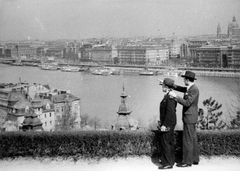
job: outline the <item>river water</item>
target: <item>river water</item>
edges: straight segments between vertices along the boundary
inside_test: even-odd
[[[88,72],[79,72],[73,73],[67,72],[63,72],[59,70],[55,71],[42,70],[37,67],[31,67],[13,66],[0,64],[0,83],[17,83],[20,79],[29,83],[49,84],[51,88],[70,90],[72,94],[80,98],[81,98],[81,114],[87,114],[91,117],[96,117],[100,119],[102,127],[106,128],[110,128],[110,125],[114,122],[118,115],[116,113],[121,102],[120,94],[122,93],[122,88],[124,84],[126,94],[128,94],[127,104],[132,112],[131,117],[139,121],[141,126],[146,126],[159,116],[159,104],[163,97],[162,90],[158,83],[158,79],[163,79],[166,77],[162,75],[154,76],[140,76],[137,74],[103,76],[93,75]],[[238,95],[237,91],[239,90],[240,80],[239,78],[229,78],[207,77],[198,77],[195,83],[198,87],[200,91],[199,107],[206,110],[202,103],[207,98],[211,97],[222,104],[222,110],[226,119],[228,119],[228,113],[229,109],[232,105],[236,105]],[[177,110],[177,124],[176,129],[182,129],[181,112],[182,108],[178,103]],[[183,81],[182,77],[172,77],[178,85],[183,85]]]

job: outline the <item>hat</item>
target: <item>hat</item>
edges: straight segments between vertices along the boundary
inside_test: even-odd
[[[162,85],[164,84],[165,85],[171,88],[171,86],[172,88],[174,84],[174,80],[170,78],[165,78],[162,83],[161,81],[159,84]]]
[[[195,80],[197,80],[195,77],[195,73],[190,71],[186,71],[184,76],[183,74],[181,77],[191,78]]]

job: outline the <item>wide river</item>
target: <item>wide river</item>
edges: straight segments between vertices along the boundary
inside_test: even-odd
[[[70,90],[72,94],[80,98],[81,98],[81,114],[87,114],[92,118],[96,117],[100,119],[103,128],[110,128],[110,125],[114,122],[118,115],[116,113],[121,102],[120,94],[122,93],[122,88],[124,84],[126,94],[128,94],[127,104],[132,112],[131,117],[139,121],[140,126],[146,126],[155,119],[157,119],[159,115],[159,104],[163,97],[162,87],[158,85],[158,79],[163,79],[166,77],[162,75],[154,76],[140,76],[137,74],[125,75],[117,75],[103,76],[93,75],[88,72],[76,72],[78,73],[63,72],[59,70],[55,71],[42,70],[37,67],[9,66],[11,65],[0,64],[0,83],[15,83],[19,82],[19,77],[23,81],[30,83],[49,84],[51,88]],[[206,110],[202,103],[207,98],[211,97],[222,104],[222,110],[226,120],[228,117],[231,105],[236,105],[240,88],[237,86],[240,85],[240,79],[238,78],[199,77],[198,77],[195,83],[198,87],[200,91],[199,107]],[[178,119],[176,129],[182,129],[181,112],[182,108],[178,103],[177,110]],[[183,81],[182,77],[172,77],[178,85],[183,85]],[[182,96],[179,92],[178,94]]]

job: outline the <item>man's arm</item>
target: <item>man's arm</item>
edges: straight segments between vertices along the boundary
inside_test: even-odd
[[[174,84],[173,89],[173,90],[178,91],[184,93],[187,91],[187,87],[185,87],[179,86]]]
[[[182,105],[187,107],[190,106],[197,97],[199,93],[198,89],[193,89],[195,90],[190,91],[187,96],[186,99],[180,98],[182,97],[176,96],[175,99],[176,99],[178,103],[182,104]]]

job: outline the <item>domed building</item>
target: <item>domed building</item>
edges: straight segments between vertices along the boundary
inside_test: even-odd
[[[139,128],[138,123],[139,122],[130,117],[131,112],[132,112],[129,108],[126,103],[126,99],[128,95],[125,94],[124,89],[124,85],[123,87],[123,91],[121,95],[120,94],[121,99],[121,103],[118,110],[118,117],[112,126],[112,130],[137,130]]]
[[[233,22],[229,23],[228,28],[228,37],[240,37],[240,29],[238,24],[237,24],[235,16],[234,16],[232,21]]]
[[[32,111],[34,110],[30,110],[29,113],[26,114],[22,124],[22,130],[25,131],[43,131],[42,124],[40,120],[41,119],[36,118],[39,116],[37,114]]]

